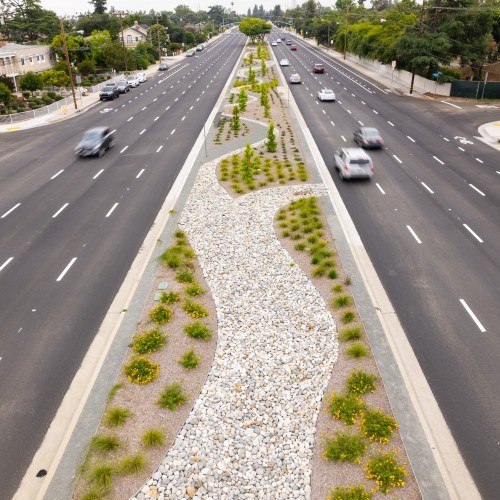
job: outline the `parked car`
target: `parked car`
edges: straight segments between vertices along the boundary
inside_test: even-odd
[[[290,48],[291,51],[295,51],[297,50],[297,46],[295,45],[291,45]]]
[[[313,73],[324,73],[325,71],[324,65],[320,63],[315,63],[313,67]]]
[[[294,73],[294,74],[291,75],[289,79],[289,82],[293,84],[297,83],[300,84],[301,82],[301,78],[299,74]]]
[[[285,44],[288,45],[292,45],[292,41],[290,40],[286,40]]]
[[[317,96],[320,101],[335,101],[336,97],[334,92],[331,89],[325,88],[318,91]]]
[[[112,100],[116,97],[117,98],[119,97],[120,93],[116,85],[105,85],[101,90],[99,97],[101,101],[108,100]]]
[[[115,143],[115,139],[113,131],[108,127],[101,127],[103,126],[89,129],[84,133],[82,138],[75,148],[75,154],[80,157],[93,156],[101,157],[107,149],[111,149]]]
[[[373,175],[373,163],[369,155],[361,148],[342,148],[334,152],[334,160],[335,168],[338,172],[341,179],[342,180],[354,178],[371,178]]]
[[[196,51],[200,51],[204,50],[204,46],[201,44],[196,47]]]
[[[140,83],[143,83],[147,81],[147,77],[146,73],[142,72],[140,72],[136,74],[137,78],[138,78]]]
[[[169,69],[169,68],[168,64],[164,63],[160,63],[159,67],[158,68],[159,71],[164,71]]]
[[[288,59],[284,59],[280,60],[280,66],[289,66],[290,64]]]
[[[119,92],[123,94],[130,91],[130,87],[129,82],[126,79],[118,81],[116,86]]]
[[[193,50],[188,50],[186,53],[186,57],[191,57],[195,55],[195,51]]]
[[[379,132],[376,128],[368,127],[360,127],[354,131],[354,139],[357,144],[361,147],[368,148],[382,148],[384,144],[384,141]]]
[[[140,84],[140,82],[137,76],[136,75],[132,75],[127,77],[127,80],[131,88],[134,88],[139,86]]]

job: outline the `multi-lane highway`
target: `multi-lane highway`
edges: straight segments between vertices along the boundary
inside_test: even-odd
[[[500,296],[500,171],[499,153],[475,138],[478,123],[498,119],[500,108],[489,111],[469,103],[453,103],[401,97],[349,69],[345,64],[295,37],[274,30],[270,37],[273,41],[282,36],[292,40],[299,50],[293,51],[282,42],[273,47],[277,59],[288,58],[292,65],[281,68],[287,81],[291,73],[300,73],[303,85],[291,85],[290,90],[317,144],[398,315],[455,439],[483,497],[495,499],[498,495],[498,472],[500,468],[500,368],[500,338],[498,305]],[[352,133],[355,128],[364,125],[378,128],[385,140],[384,150],[369,152],[376,166],[373,181],[341,182],[333,167],[333,151],[341,147],[356,147]],[[319,102],[316,97],[318,90],[324,87],[334,89],[337,102]],[[313,63],[324,63],[325,74],[312,74]]]
[[[0,404],[0,498],[11,498],[40,443],[111,302],[124,278],[167,194],[227,81],[242,51],[246,38],[240,34],[226,34],[195,57],[186,59],[167,72],[161,72],[113,102],[100,103],[77,118],[46,127],[0,136]],[[107,125],[116,131],[116,145],[100,159],[77,159],[74,148],[83,131],[95,125]]]

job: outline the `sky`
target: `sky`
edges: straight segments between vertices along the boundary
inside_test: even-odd
[[[302,4],[306,0],[299,0],[296,2],[293,0],[282,1],[278,0],[232,0],[233,6],[231,8],[231,0],[181,0],[175,1],[169,0],[168,4],[163,0],[142,0],[139,2],[136,0],[107,0],[108,11],[112,5],[117,10],[128,11],[144,11],[148,12],[152,9],[156,11],[169,10],[173,11],[176,5],[187,5],[194,11],[203,10],[207,11],[209,6],[220,5],[229,9],[233,8],[238,14],[246,14],[249,7],[253,9],[254,5],[263,5],[266,11],[272,10],[275,5],[280,5],[282,9],[291,8],[296,4]],[[59,16],[70,15],[81,12],[85,12],[92,10],[92,6],[85,0],[41,0],[41,6],[45,9],[53,11]]]

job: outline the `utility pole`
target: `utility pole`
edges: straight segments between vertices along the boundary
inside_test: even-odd
[[[425,0],[423,0],[421,9],[420,14],[418,35],[419,37],[423,30],[423,16],[424,12]],[[413,92],[415,75],[416,73],[416,66],[417,65],[413,64],[411,80],[410,88],[409,93],[412,94]]]
[[[157,32],[158,46],[159,60],[161,64],[161,59],[160,42],[160,31],[159,18],[158,14],[156,14],[157,26]]]
[[[344,48],[343,57],[344,61],[346,59],[347,45],[348,30],[349,22],[349,9],[350,5],[347,5],[346,19],[345,30]]]
[[[60,24],[61,36],[63,44],[67,66],[70,82],[73,99],[75,110],[78,110],[75,92],[72,74],[71,68],[68,51],[66,42],[66,38],[62,19],[60,19]]]
[[[121,10],[118,14],[119,14],[120,23],[120,27],[122,42],[123,53],[125,70],[125,75],[129,74],[128,73],[127,62],[127,56],[124,37],[123,31],[122,16]]]

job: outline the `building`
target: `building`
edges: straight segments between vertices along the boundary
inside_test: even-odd
[[[30,71],[37,73],[50,69],[56,64],[56,57],[49,45],[23,45],[15,43],[7,43],[0,47],[0,74],[12,78],[17,93],[19,77]]]
[[[132,27],[124,28],[120,35],[120,42],[122,42],[122,35],[125,42],[125,46],[128,48],[132,48],[136,47],[139,42],[144,42],[147,40],[148,32],[148,26],[146,25],[139,24],[137,20]]]

